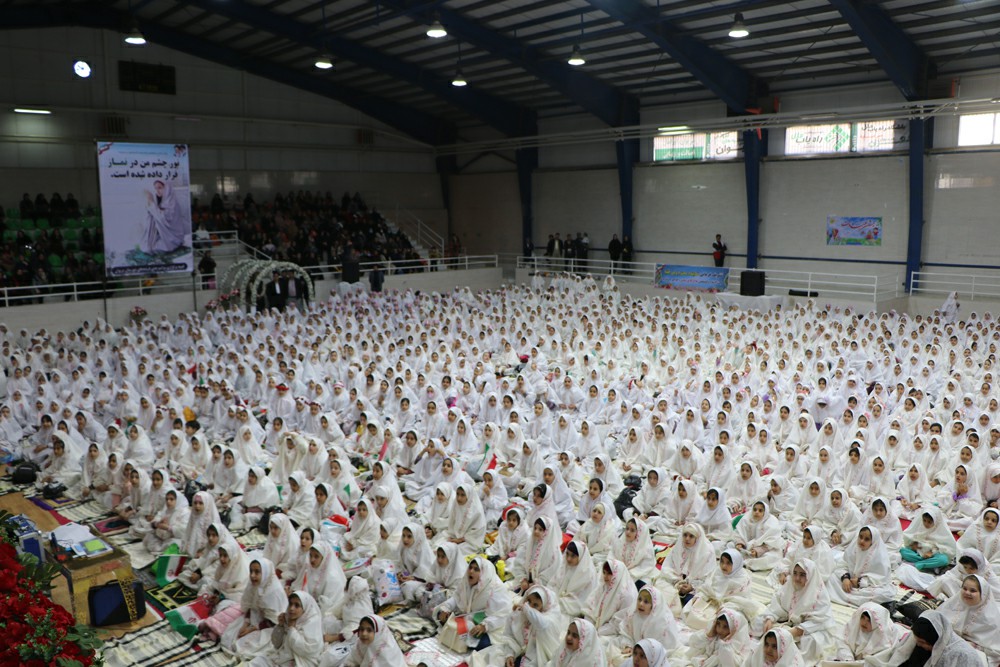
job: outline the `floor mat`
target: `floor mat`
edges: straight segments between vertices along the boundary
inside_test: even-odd
[[[434,622],[419,615],[416,610],[411,608],[382,613],[389,628],[392,632],[401,650],[405,653],[411,650],[414,642],[434,636],[438,633],[438,627]]]
[[[73,522],[84,524],[91,524],[98,520],[108,518],[110,515],[109,511],[103,506],[96,502],[90,501],[86,501],[79,504],[65,507],[60,507],[55,513],[59,516]]]
[[[119,517],[113,517],[108,519],[95,522],[92,525],[98,532],[105,536],[112,535],[116,535],[126,532],[130,526],[129,522]]]
[[[180,581],[176,580],[162,587],[154,587],[146,590],[147,601],[155,608],[162,613],[168,612],[193,601],[196,597],[197,593],[193,590],[186,587]]]
[[[38,506],[42,509],[48,511],[57,511],[61,509],[79,505],[83,503],[82,501],[64,496],[60,496],[56,498],[48,499],[43,496],[39,495],[31,498],[31,502]]]
[[[256,530],[251,530],[251,531],[241,536],[236,538],[236,541],[248,551],[263,547],[267,540],[267,536]]]
[[[152,625],[132,633],[127,634],[120,639],[108,641],[105,645],[103,652],[106,667],[150,667],[169,664],[174,660],[188,654],[191,649],[191,642],[173,630],[165,619]]]

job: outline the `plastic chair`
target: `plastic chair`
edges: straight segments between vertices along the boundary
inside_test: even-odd
[[[48,219],[40,218],[35,221],[35,228],[43,230],[49,230],[51,227]]]

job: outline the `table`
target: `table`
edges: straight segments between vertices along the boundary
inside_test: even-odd
[[[49,551],[48,562],[55,564],[67,582],[71,604],[71,612],[78,623],[90,624],[89,605],[89,592],[91,588],[117,580],[116,571],[119,577],[131,579],[133,574],[129,554],[114,545],[109,545],[113,547],[111,552],[97,557],[87,558],[78,557],[60,561]]]

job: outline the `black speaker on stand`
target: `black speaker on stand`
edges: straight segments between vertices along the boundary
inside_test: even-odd
[[[745,270],[741,272],[740,285],[740,294],[743,296],[763,296],[765,293],[765,273],[762,271],[755,271]]]

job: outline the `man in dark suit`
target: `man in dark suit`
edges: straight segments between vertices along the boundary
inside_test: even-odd
[[[278,272],[274,271],[272,274],[272,279],[267,285],[265,289],[266,304],[269,309],[274,308],[283,311],[286,303],[287,296],[287,292],[283,285]]]

